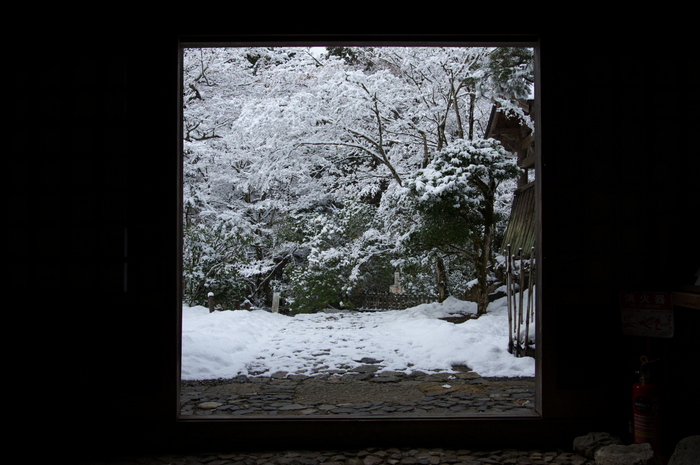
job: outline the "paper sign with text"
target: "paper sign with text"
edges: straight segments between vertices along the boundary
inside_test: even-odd
[[[674,330],[673,306],[671,293],[659,292],[622,292],[620,296],[620,302],[623,334],[648,337],[669,338],[673,337]]]

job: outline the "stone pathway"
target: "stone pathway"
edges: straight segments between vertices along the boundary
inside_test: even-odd
[[[593,465],[594,462],[570,451],[513,450],[509,449],[484,451],[434,448],[427,449],[419,448],[370,448],[361,450],[299,451],[264,452],[252,453],[226,453],[191,455],[162,455],[132,458],[123,458],[111,460],[94,461],[84,465],[183,465],[200,464],[219,465],[412,465],[480,465],[487,464],[518,465]]]
[[[484,378],[464,367],[455,373],[424,374],[420,373],[407,374],[399,372],[377,372],[378,366],[368,363],[342,373],[322,373],[315,376],[305,376],[277,373],[269,377],[243,376],[225,380],[181,381],[181,416],[217,416],[324,415],[374,416],[378,415],[431,416],[465,416],[479,414],[529,415],[534,413],[535,378]]]
[[[464,367],[453,367],[457,373],[426,374],[378,373],[376,365],[368,363],[348,373],[321,373],[315,376],[305,376],[277,373],[272,376],[243,376],[226,380],[182,381],[181,385],[182,415],[199,418],[284,415],[341,415],[370,416],[379,415],[438,416],[484,414],[528,415],[534,413],[534,378],[484,378]],[[401,447],[397,448],[370,448],[355,450],[286,450],[262,452],[244,451],[192,454],[168,454],[91,460],[80,465],[339,465],[594,465],[593,461],[570,450],[481,450]]]

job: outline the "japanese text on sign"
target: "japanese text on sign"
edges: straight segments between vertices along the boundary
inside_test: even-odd
[[[629,335],[651,337],[669,338],[673,336],[673,305],[670,293],[656,292],[623,292],[620,296],[620,301],[623,333]]]

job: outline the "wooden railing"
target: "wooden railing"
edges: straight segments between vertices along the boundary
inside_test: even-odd
[[[366,293],[363,297],[363,302],[360,310],[366,311],[383,310],[400,310],[413,307],[422,304],[436,302],[438,297],[414,294],[374,293]]]

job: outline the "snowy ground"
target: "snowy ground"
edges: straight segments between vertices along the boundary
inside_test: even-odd
[[[183,307],[182,364],[182,380],[229,378],[239,375],[259,374],[270,375],[279,371],[311,375],[326,370],[341,370],[364,364],[361,360],[369,358],[379,360],[380,371],[423,372],[430,373],[451,371],[452,365],[466,365],[482,376],[534,376],[535,363],[532,357],[517,358],[507,352],[508,334],[506,299],[499,299],[491,304],[486,315],[460,324],[451,323],[438,318],[476,312],[476,304],[449,298],[443,303],[424,304],[407,310],[379,312],[334,312],[286,316],[261,310],[219,311],[212,313],[205,307]],[[534,334],[534,325],[529,331]]]

